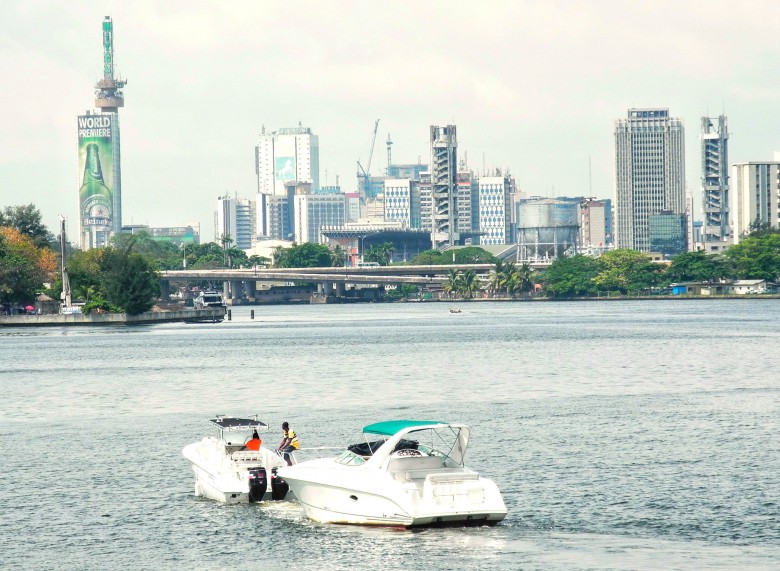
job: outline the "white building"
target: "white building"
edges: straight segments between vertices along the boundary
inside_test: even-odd
[[[346,215],[345,200],[345,194],[301,194],[293,196],[294,206],[294,234],[295,242],[299,244],[308,242],[319,243],[324,243],[319,230],[323,226],[342,226],[345,222]]]
[[[733,240],[735,244],[749,231],[752,223],[757,222],[775,227],[779,227],[780,215],[780,162],[751,162],[734,164],[732,168],[730,204],[730,217]]]
[[[286,194],[285,183],[292,181],[311,184],[313,189],[319,189],[319,140],[317,135],[312,134],[312,129],[300,126],[296,128],[284,128],[266,135],[264,128],[255,149],[256,169],[259,193],[281,196]]]
[[[650,238],[649,217],[663,212],[685,215],[686,207],[684,149],[684,127],[681,119],[670,117],[668,109],[653,108],[649,109],[629,109],[627,118],[617,120],[615,130],[615,150],[616,170],[615,189],[616,247],[650,252]]]
[[[457,131],[455,125],[439,126],[432,125],[430,129],[431,155],[431,238],[434,249],[442,249],[459,243],[457,201],[457,182],[456,178],[457,164]]]
[[[411,198],[412,180],[408,179],[386,179],[384,182],[384,221],[400,222],[402,227],[411,227]]]
[[[230,247],[236,247],[240,249],[249,249],[253,245],[255,234],[255,212],[253,203],[248,199],[231,198],[224,196],[217,199],[217,209],[215,215],[215,239],[218,243],[225,237],[231,240]]]
[[[480,177],[478,181],[478,230],[480,234],[479,241],[480,245],[491,245],[506,244],[511,242],[511,200],[510,195],[511,181],[509,176],[495,176],[491,177]]]

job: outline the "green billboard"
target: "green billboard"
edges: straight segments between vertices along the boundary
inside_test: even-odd
[[[111,231],[113,222],[113,158],[112,141],[113,123],[111,114],[78,116],[79,167],[80,177],[80,213],[83,231]]]

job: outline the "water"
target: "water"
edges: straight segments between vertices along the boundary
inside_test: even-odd
[[[232,323],[104,328],[0,329],[0,568],[9,569],[525,569],[780,569],[780,467],[778,358],[780,304],[771,300],[715,301],[463,304],[464,314],[451,315],[444,304],[416,304],[255,308],[256,320],[249,320],[249,308],[234,308]],[[468,464],[498,482],[510,514],[498,527],[407,531],[313,524],[295,504],[225,506],[193,496],[193,477],[180,449],[210,431],[206,420],[215,414],[258,414],[275,428],[263,439],[276,446],[282,421],[288,419],[306,446],[357,443],[362,425],[391,418],[437,418],[469,423],[473,432]]]

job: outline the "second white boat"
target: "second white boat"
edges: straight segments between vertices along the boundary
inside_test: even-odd
[[[364,426],[367,444],[351,446],[337,457],[312,460],[279,469],[279,474],[288,484],[310,519],[320,522],[408,527],[431,525],[491,525],[503,520],[507,513],[500,491],[493,481],[466,467],[463,463],[471,431],[466,425],[432,421],[396,420]]]

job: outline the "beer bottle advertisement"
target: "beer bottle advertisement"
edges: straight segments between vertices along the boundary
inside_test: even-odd
[[[112,226],[112,217],[113,197],[110,185],[112,169],[111,121],[109,116],[93,115],[79,117],[79,162],[81,173],[81,181],[79,194],[82,223],[84,228],[90,227],[99,230],[110,230]]]

